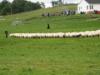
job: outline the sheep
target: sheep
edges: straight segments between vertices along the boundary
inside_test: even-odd
[[[55,34],[53,33],[49,33],[48,36],[50,38],[55,38]]]
[[[59,37],[59,33],[52,33],[52,37],[54,38],[58,38]]]
[[[76,37],[78,34],[75,32],[73,32],[69,34],[69,37],[73,38],[71,37]]]
[[[47,38],[51,35],[48,33],[44,34],[45,36],[45,38]]]
[[[77,32],[69,32],[65,33],[61,32],[55,33],[13,33],[9,34],[10,37],[23,38],[69,38],[82,37],[89,37],[100,36],[100,30],[95,30],[97,31],[91,31]]]
[[[13,37],[15,35],[12,33],[8,35],[11,37]]]
[[[92,37],[96,36],[96,35],[95,31],[91,31],[88,33],[88,37]]]
[[[67,37],[70,37],[70,32],[64,34],[66,38]]]
[[[96,36],[100,36],[100,30],[96,30],[95,33],[98,35]]]
[[[88,37],[87,32],[79,32],[82,38],[83,37],[87,37],[87,35]]]
[[[23,36],[19,33],[17,33],[13,35],[17,38],[21,38]]]
[[[41,33],[40,36],[40,38],[45,38],[45,34],[43,33]]]
[[[66,37],[64,35],[64,33],[60,32],[60,34],[59,32],[57,36],[60,38]]]
[[[80,37],[82,35],[80,33],[76,32],[72,32],[70,35],[70,37]]]

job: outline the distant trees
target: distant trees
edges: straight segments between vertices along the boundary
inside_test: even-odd
[[[12,8],[11,6],[12,9],[13,14],[14,13],[23,12],[24,11],[25,1],[26,0],[14,0],[12,3]]]
[[[5,0],[3,0],[0,4],[0,15],[5,15],[18,13],[26,11],[29,11],[39,9],[41,8],[40,4],[37,2],[38,3],[33,3],[29,1],[23,0],[14,0],[11,4],[9,1]]]
[[[63,0],[59,0],[59,4],[63,4]]]
[[[53,7],[57,5],[58,5],[58,1],[53,1],[51,2]]]
[[[45,6],[44,2],[41,2],[41,7],[44,8],[45,8]]]
[[[58,6],[63,4],[63,0],[59,0],[57,1],[53,1],[51,2],[53,7]]]
[[[10,13],[11,9],[10,11],[11,7],[11,3],[6,0],[3,0],[0,4],[0,13],[1,15],[5,15],[10,14]]]

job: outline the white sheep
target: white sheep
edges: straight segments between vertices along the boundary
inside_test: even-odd
[[[65,33],[61,32],[55,33],[13,33],[9,34],[10,37],[23,38],[59,38],[72,37],[70,38],[75,37],[81,37],[79,36],[84,37],[90,37],[94,36],[92,37],[96,36],[100,36],[100,30],[95,30],[97,31],[91,31],[77,32],[69,32]]]

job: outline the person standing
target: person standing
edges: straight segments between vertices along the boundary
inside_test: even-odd
[[[50,29],[50,24],[47,24],[47,29]]]
[[[6,38],[8,38],[8,31],[6,29],[5,34]]]

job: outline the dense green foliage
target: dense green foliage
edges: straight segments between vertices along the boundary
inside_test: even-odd
[[[29,1],[23,0],[15,0],[11,3],[6,0],[3,0],[0,4],[0,14],[3,15],[13,14],[27,11],[35,10],[41,8],[40,4],[38,3],[33,3]]]
[[[2,15],[6,15],[11,13],[11,3],[6,0],[3,0],[0,4],[0,14]]]
[[[68,6],[64,6],[58,8],[58,7],[47,9],[43,9],[31,12],[28,12],[14,15],[2,17],[0,17],[0,75],[100,75],[100,37],[95,37],[81,38],[83,37],[77,38],[55,38],[33,39],[29,39],[13,38],[9,37],[7,40],[5,37],[4,31],[7,30],[10,32],[63,32],[80,31],[95,30],[100,28],[100,15],[81,15],[65,16],[45,17],[41,17],[41,13],[51,12],[52,13],[59,11],[61,11],[67,8],[73,9],[72,8],[74,7]],[[50,28],[48,31],[47,26],[48,22],[50,24]],[[16,21],[20,21],[22,22],[15,25]]]

